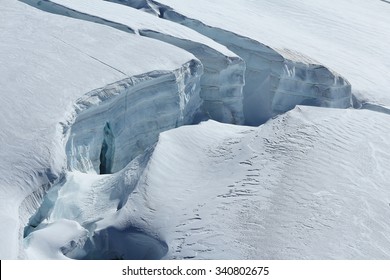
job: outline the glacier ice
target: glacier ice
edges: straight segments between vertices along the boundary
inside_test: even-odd
[[[36,214],[32,216],[25,230],[27,240],[31,234],[39,245],[39,236],[46,236],[46,223],[55,224],[63,219],[75,221],[89,232],[81,252],[80,246],[67,248],[65,256],[79,258],[109,258],[123,254],[125,258],[159,258],[166,254],[166,245],[146,233],[128,229],[124,232],[106,227],[97,229],[96,222],[111,214],[114,214],[126,204],[128,196],[136,186],[148,159],[148,148],[156,142],[160,132],[188,123],[192,123],[194,116],[201,104],[199,80],[203,69],[199,61],[193,60],[174,71],[156,71],[132,77],[88,93],[75,102],[75,114],[63,128],[67,135],[66,151],[69,171],[63,181],[53,187],[47,194]],[[159,118],[154,118],[157,111]],[[27,247],[31,247],[28,242]]]
[[[116,1],[84,0],[21,1],[39,8],[42,12],[16,1],[4,0],[0,14],[0,24],[7,26],[1,34],[0,59],[10,63],[0,64],[1,82],[5,85],[2,110],[9,121],[2,121],[0,133],[8,152],[1,151],[2,158],[11,159],[1,163],[0,180],[0,220],[9,225],[1,234],[1,258],[150,259],[175,258],[306,258],[388,258],[388,240],[372,230],[389,232],[382,212],[386,214],[388,195],[383,188],[389,176],[384,167],[388,160],[386,136],[388,107],[354,91],[355,106],[365,110],[339,110],[303,107],[296,104],[324,107],[346,108],[351,106],[351,84],[325,65],[337,66],[338,71],[355,82],[363,75],[382,86],[386,84],[359,67],[349,60],[350,70],[303,43],[302,38],[311,40],[315,49],[330,45],[314,36],[297,36],[302,46],[290,40],[290,35],[281,22],[279,34],[266,20],[272,2],[232,1],[227,6],[236,7],[241,3],[255,7],[264,6],[264,14],[248,13],[246,23],[255,15],[260,23],[245,30],[232,26],[231,13],[221,6],[225,15],[222,26],[215,22],[217,11],[209,8],[223,2],[216,0],[206,5],[204,14],[191,18],[202,8],[196,7],[190,13],[183,10],[177,0],[171,7],[150,0]],[[195,126],[182,126],[208,119],[235,124],[265,125],[258,128],[225,125],[211,121]],[[16,21],[21,15],[32,23],[27,26]],[[323,9],[324,4],[314,0],[318,5],[313,14]],[[284,10],[273,12],[278,21]],[[11,108],[21,113],[14,119]],[[340,61],[349,55],[336,54]],[[383,64],[377,62],[375,70],[382,69]],[[297,12],[293,4],[287,11]],[[214,224],[215,219],[222,220],[222,224]],[[351,53],[362,53],[351,47]],[[198,2],[189,0],[188,7]],[[320,58],[320,63],[308,57]],[[368,55],[361,58],[370,62]]]
[[[192,53],[201,61],[204,68],[204,72],[200,80],[201,90],[200,95],[203,102],[201,108],[200,114],[194,120],[194,122],[210,119],[226,123],[239,124],[244,124],[243,103],[243,88],[245,81],[244,73],[246,65],[240,57],[229,57],[205,45],[189,41],[185,41],[153,31],[143,30],[139,34],[167,42],[180,47]]]
[[[296,104],[335,108],[346,108],[351,107],[352,102],[351,89],[351,85],[345,79],[321,65],[310,63],[303,63],[299,61],[285,60],[278,85],[273,95],[271,109],[273,114],[283,113],[294,108]]]

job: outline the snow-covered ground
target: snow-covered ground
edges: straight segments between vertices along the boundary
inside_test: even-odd
[[[389,172],[386,168],[390,163],[390,97],[389,18],[390,4],[377,0],[328,1],[322,0],[277,1],[143,0],[50,0],[0,0],[0,82],[1,86],[0,153],[0,258],[57,259],[342,259],[388,259],[390,255],[390,226],[387,220],[390,209]],[[347,108],[352,105],[351,87],[357,109]],[[244,126],[232,124],[264,124],[260,126]]]

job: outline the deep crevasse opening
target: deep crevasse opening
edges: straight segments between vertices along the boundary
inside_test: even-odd
[[[181,68],[173,72],[153,72],[130,78],[89,93],[75,103],[76,116],[64,129],[68,135],[66,148],[69,170],[62,181],[52,187],[43,199],[43,203],[32,217],[25,229],[24,247],[27,258],[60,258],[67,257],[81,259],[99,259],[114,258],[136,259],[140,258],[154,259],[163,257],[167,251],[167,245],[154,233],[143,232],[142,228],[97,226],[98,222],[115,213],[121,209],[134,189],[146,166],[154,144],[157,140],[160,132],[186,124],[191,124],[202,103],[199,96],[200,86],[200,79],[203,69],[199,61],[190,61]],[[54,245],[54,255],[48,256],[41,247],[44,239],[61,229],[64,233],[63,238]]]
[[[188,18],[169,7],[156,1],[146,1],[146,5],[140,9],[145,11],[145,7],[153,7],[159,17],[184,25],[208,37],[225,46],[244,60],[246,64],[245,79],[245,85],[243,89],[243,111],[246,125],[260,125],[278,114],[286,112],[298,105],[307,105],[337,108],[348,108],[352,106],[351,86],[347,80],[319,63],[297,52],[288,50],[276,50],[250,38],[244,37],[229,31],[207,25],[195,19]],[[127,5],[140,8],[133,1],[118,1]]]

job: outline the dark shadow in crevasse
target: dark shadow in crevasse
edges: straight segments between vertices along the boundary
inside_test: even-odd
[[[99,173],[102,174],[111,174],[112,172],[112,168],[114,156],[115,148],[115,141],[114,136],[111,130],[109,123],[106,123],[105,127],[104,128],[104,137],[101,149],[100,156],[100,160]]]
[[[88,254],[82,259],[97,260],[112,260],[116,259],[131,260],[157,260],[162,258],[168,253],[168,245],[163,241],[151,236],[136,228],[131,227],[123,230],[112,227],[107,228],[94,233],[94,236],[85,243],[84,249]]]

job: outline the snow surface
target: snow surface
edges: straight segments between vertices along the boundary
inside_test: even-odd
[[[58,259],[390,259],[389,190],[390,142],[387,138],[390,128],[388,88],[389,58],[386,50],[388,35],[387,3],[372,0],[332,1],[209,1],[137,0],[121,1],[83,0],[24,1],[0,0],[0,82],[1,86],[0,222],[4,225],[0,234],[0,258]],[[243,116],[248,124],[265,123],[257,128],[209,121],[197,125],[185,126],[209,118],[229,123],[243,124]],[[348,108],[351,104],[351,84],[357,109],[333,109],[320,107]],[[318,107],[294,106],[299,103]]]

